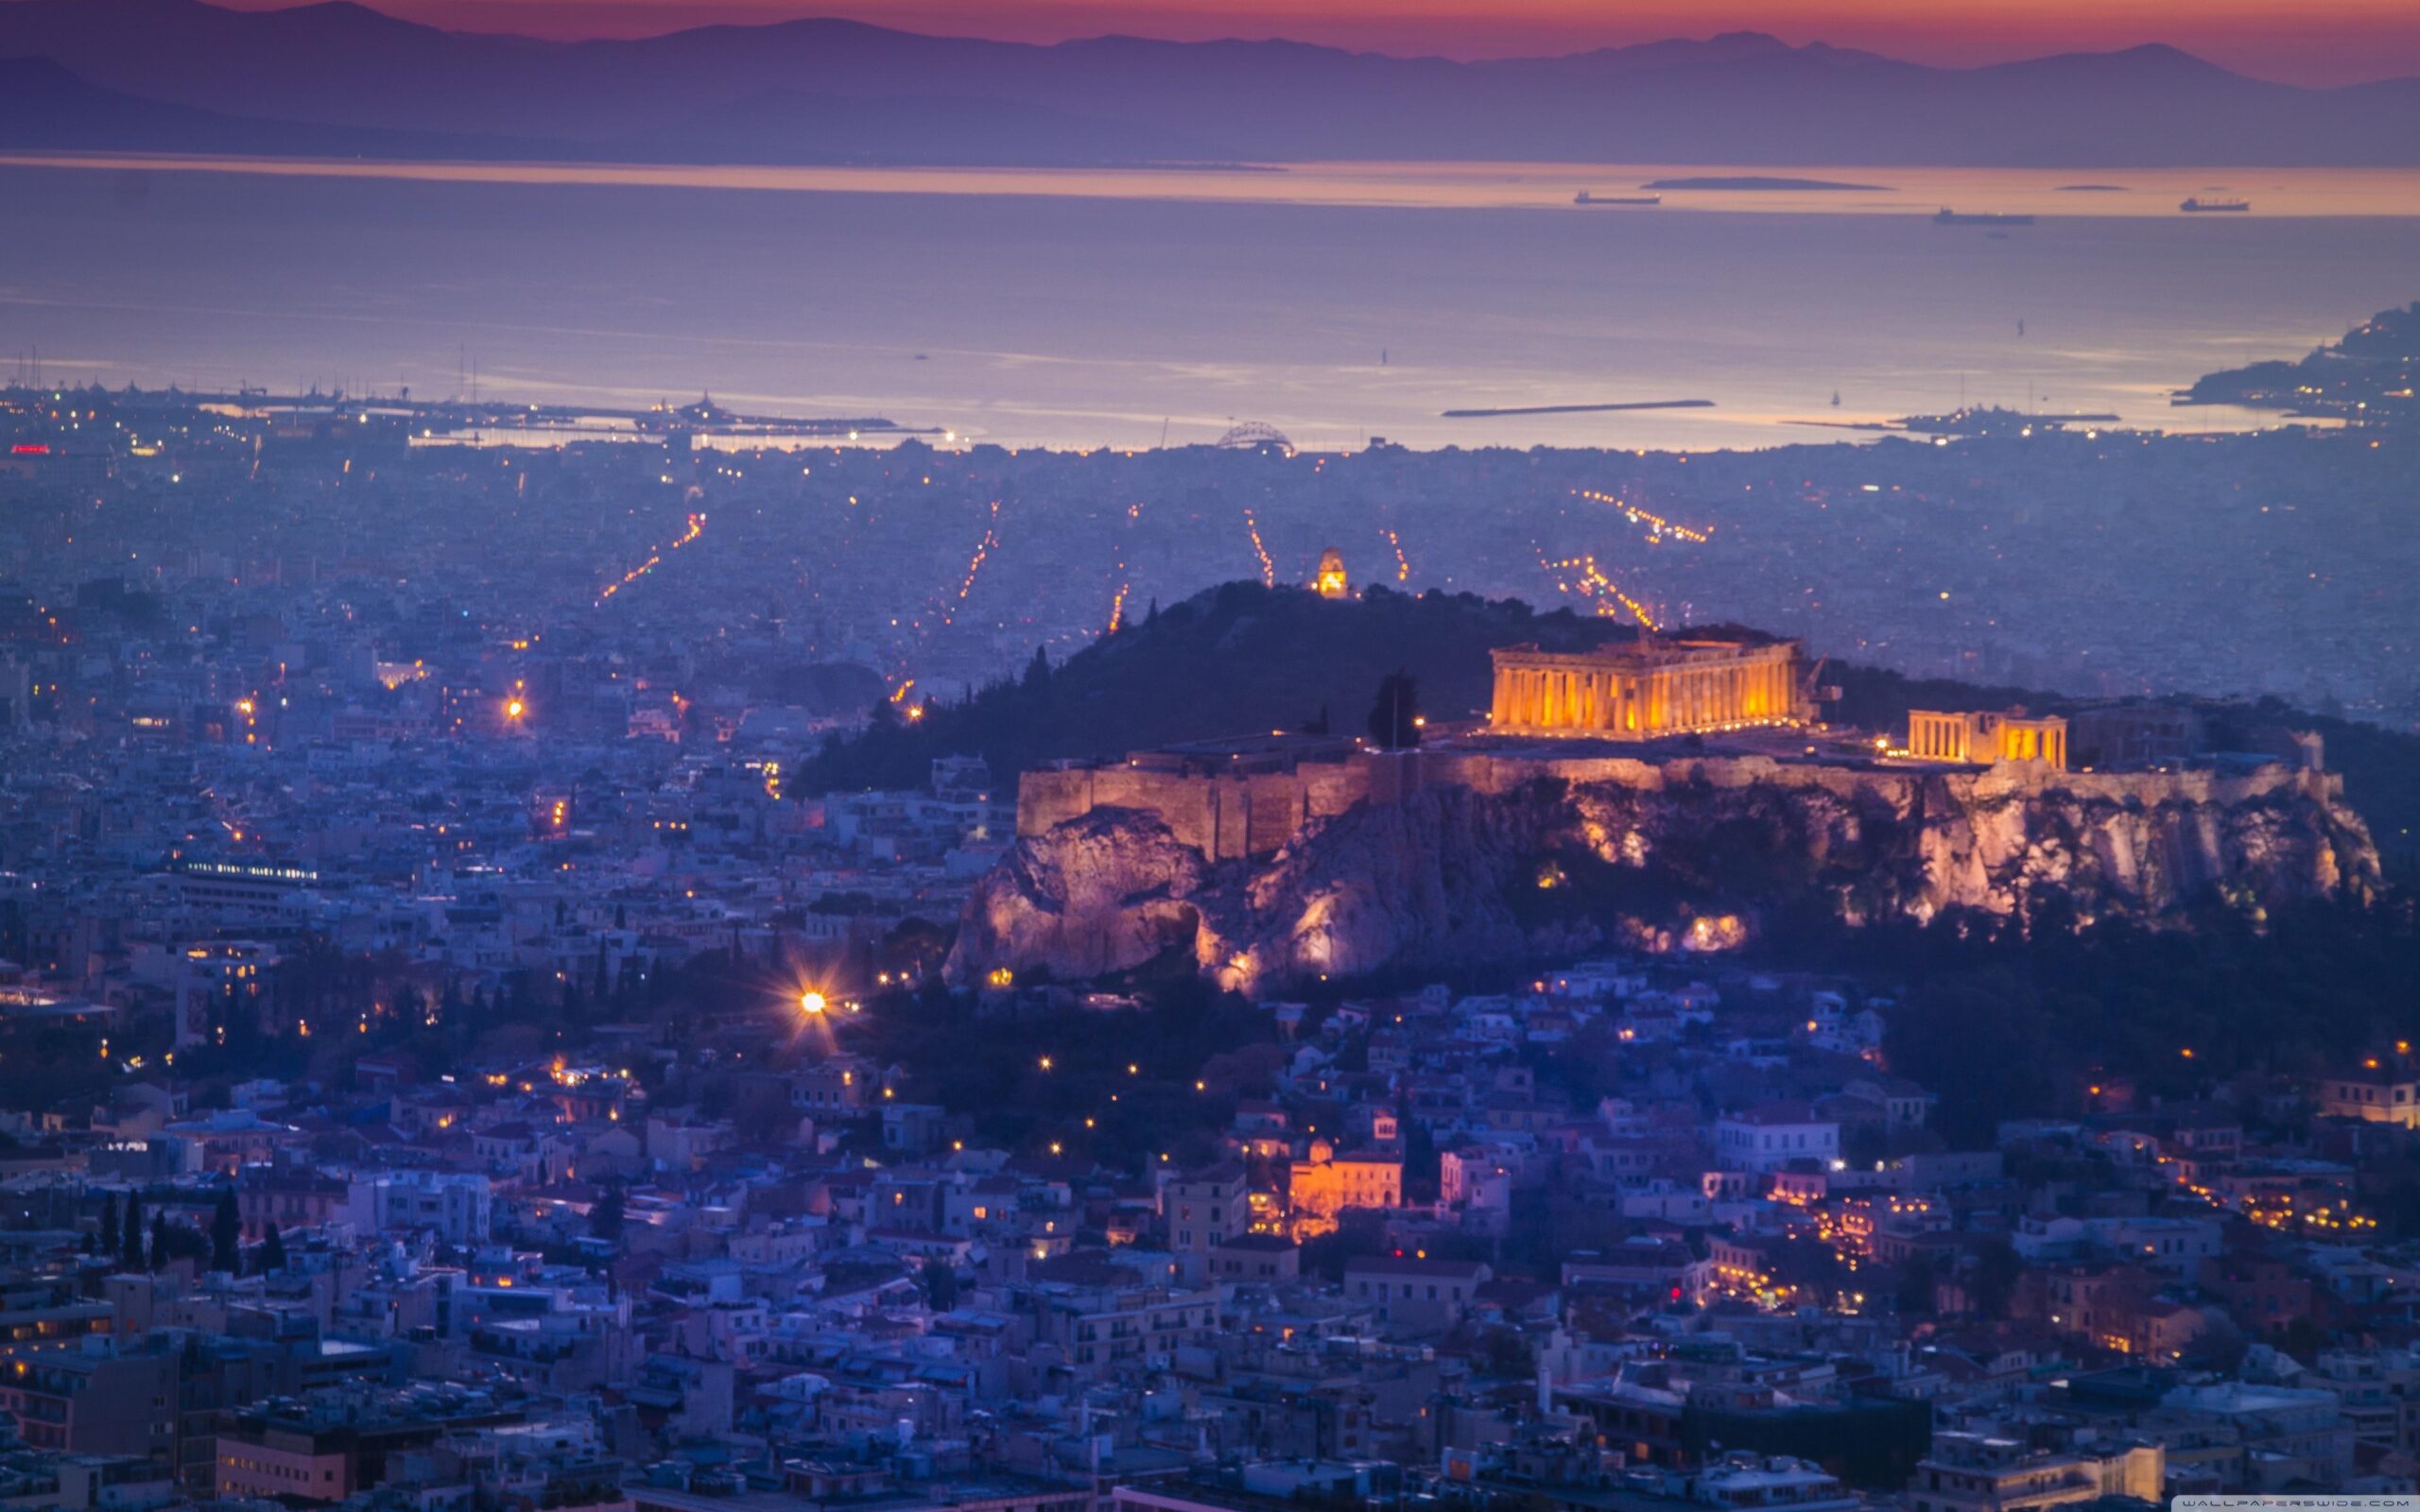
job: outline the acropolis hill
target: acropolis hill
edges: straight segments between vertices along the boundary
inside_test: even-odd
[[[2377,884],[2377,855],[2314,740],[2279,730],[2264,751],[2200,755],[2171,709],[2099,710],[2078,723],[2014,711],[1918,711],[1902,731],[1841,730],[1818,719],[1817,694],[1796,644],[1746,633],[1720,639],[1654,641],[1579,654],[1495,647],[1495,694],[1487,720],[1437,728],[1414,749],[1289,733],[1172,746],[1026,773],[1019,785],[1019,842],[970,902],[953,964],[961,976],[1044,971],[1066,980],[1126,971],[1178,951],[1228,986],[1257,993],[1307,978],[1519,958],[1545,946],[1620,941],[1653,949],[1720,949],[1750,937],[1769,915],[1818,913],[1852,926],[1890,917],[1964,919],[1996,928],[2082,927],[2105,918],[2174,925],[2205,900],[2249,911],[2318,896],[2367,898]]]

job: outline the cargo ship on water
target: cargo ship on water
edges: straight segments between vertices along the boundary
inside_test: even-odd
[[[1573,203],[1580,206],[1647,207],[1660,205],[1661,195],[1599,197],[1587,190],[1582,190],[1574,197]]]
[[[2189,214],[2232,213],[2248,213],[2251,208],[2249,201],[2238,198],[2206,200],[2197,198],[2188,198],[2180,204],[2180,212]]]
[[[1932,218],[1933,224],[1948,226],[1980,226],[1991,227],[2028,226],[2034,223],[2035,217],[2031,214],[1998,213],[1960,213],[1944,206]]]

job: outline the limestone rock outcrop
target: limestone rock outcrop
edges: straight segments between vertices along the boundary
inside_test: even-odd
[[[1523,960],[1612,943],[1677,949],[1724,949],[1779,912],[1814,913],[1854,925],[1893,918],[2022,931],[2125,919],[2173,927],[2205,903],[2251,912],[2313,897],[2366,900],[2377,887],[2378,859],[2365,828],[2326,775],[2269,766],[2251,773],[2072,774],[2011,765],[1987,768],[1848,767],[1710,756],[1676,760],[1438,765],[1441,780],[1312,819],[1273,853],[1209,861],[1148,809],[1102,806],[1023,837],[970,901],[951,963],[957,979],[973,981],[997,968],[1074,981],[1131,970],[1180,951],[1227,985],[1256,994],[1319,976]]]
[[[1205,886],[1211,869],[1198,851],[1181,843],[1156,816],[1137,811],[1104,806],[1055,827],[1043,840],[1021,841],[979,885],[962,916],[952,970],[969,965],[980,975],[1003,966],[1014,971],[1042,965],[1060,979],[1085,979],[1131,969],[1197,937],[1200,913],[1189,900]]]

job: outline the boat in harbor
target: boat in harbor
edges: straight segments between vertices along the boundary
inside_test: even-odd
[[[1961,213],[1944,206],[1932,219],[1934,224],[1949,226],[1976,226],[1997,227],[2031,225],[2036,217],[2031,214],[1976,213]]]
[[[1628,196],[1624,197],[1599,197],[1586,190],[1582,190],[1574,197],[1573,204],[1582,206],[1610,206],[1620,207],[1655,206],[1661,203],[1661,195]]]
[[[2202,199],[2197,197],[2185,199],[2179,207],[2181,212],[2190,214],[2223,213],[2248,213],[2251,208],[2249,201],[2240,198],[2221,199]]]

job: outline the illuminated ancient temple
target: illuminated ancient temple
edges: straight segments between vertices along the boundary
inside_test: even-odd
[[[1562,736],[1636,741],[1789,722],[1802,716],[1799,642],[1788,640],[1754,642],[1657,640],[1575,653],[1548,652],[1532,645],[1495,648],[1490,731],[1506,734]]]
[[[1314,589],[1322,598],[1340,599],[1350,596],[1348,575],[1340,553],[1336,547],[1329,547],[1322,552],[1313,582]]]
[[[2067,721],[2060,715],[2030,716],[2021,707],[2005,713],[1910,711],[1908,754],[1919,758],[1953,763],[2039,762],[2064,771],[2067,764]]]

